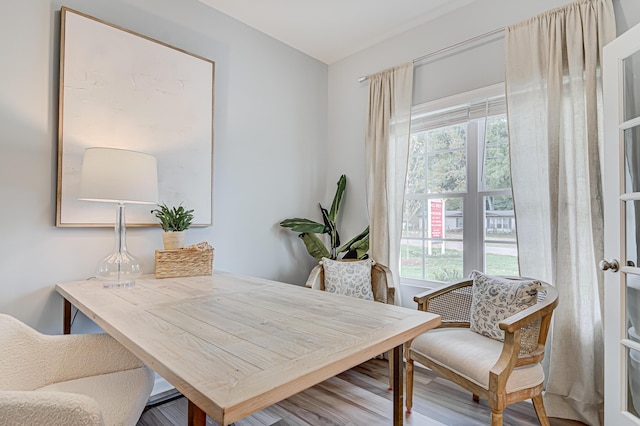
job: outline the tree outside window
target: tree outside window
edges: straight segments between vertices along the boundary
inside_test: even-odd
[[[460,96],[456,97],[457,104],[446,105],[446,100],[436,102],[441,108],[434,107],[430,104],[415,106],[413,116],[403,221],[403,232],[400,269],[403,282],[412,280],[446,282],[462,278],[475,269],[494,274],[518,275],[515,217],[511,192],[507,123],[503,92],[479,98],[475,91],[468,101],[462,101]],[[483,91],[496,93],[500,85]]]

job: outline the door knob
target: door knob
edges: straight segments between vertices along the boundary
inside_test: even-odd
[[[610,261],[603,260],[599,262],[599,266],[601,270],[605,271],[610,270],[613,272],[618,272],[619,270],[619,262],[615,259],[613,259]]]

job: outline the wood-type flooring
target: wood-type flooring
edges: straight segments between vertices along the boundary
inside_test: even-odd
[[[385,426],[392,425],[392,402],[393,392],[388,390],[388,365],[386,360],[373,359],[276,404],[236,422],[235,426]],[[413,413],[404,415],[404,424],[408,426],[471,426],[490,425],[490,409],[486,401],[474,402],[470,393],[430,371],[416,366]],[[147,408],[137,426],[162,426],[185,425],[187,417],[187,399],[179,396],[164,403]],[[507,406],[504,415],[504,425],[522,426],[539,425],[531,402],[522,402]],[[551,426],[583,425],[579,422],[550,418]],[[218,425],[207,417],[207,425]]]

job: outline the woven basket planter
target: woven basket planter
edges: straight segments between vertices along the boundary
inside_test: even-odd
[[[182,277],[212,275],[213,270],[214,250],[212,246],[205,242],[183,248],[168,250],[155,250],[155,278],[161,278]]]

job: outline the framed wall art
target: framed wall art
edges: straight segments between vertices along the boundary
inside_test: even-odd
[[[144,152],[156,156],[158,164],[160,202],[173,205],[182,204],[195,211],[194,226],[206,226],[212,223],[213,114],[215,62],[67,8],[62,8],[61,13],[59,119],[57,200],[56,226],[113,226],[114,208],[111,204],[77,200],[79,177],[84,151],[90,147],[110,147]],[[140,226],[157,224],[148,206],[131,204],[127,206],[127,225]]]

